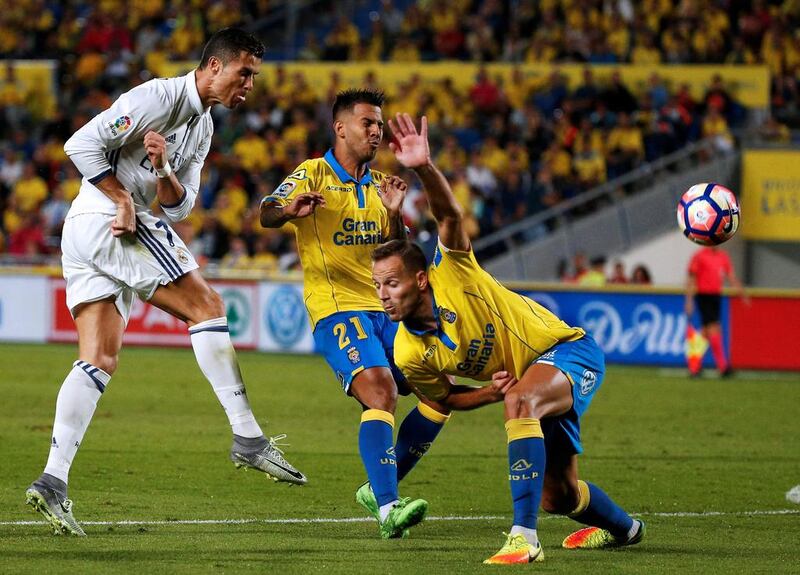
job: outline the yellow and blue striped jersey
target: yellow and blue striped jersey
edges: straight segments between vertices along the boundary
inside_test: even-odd
[[[434,315],[437,320],[437,330],[413,331],[402,322],[395,338],[395,362],[411,384],[427,397],[434,400],[441,399],[447,394],[448,385],[442,373],[488,382],[496,371],[505,370],[520,378],[530,364],[556,344],[580,339],[586,334],[582,328],[571,327],[541,305],[504,287],[478,264],[472,251],[464,252],[448,250],[440,243],[428,271],[429,282],[434,298]]]
[[[329,150],[323,158],[305,160],[265,201],[286,205],[298,194],[316,191],[324,196],[327,205],[317,208],[311,216],[289,221],[295,228],[298,250],[304,274],[304,301],[313,327],[322,319],[334,313],[344,311],[382,311],[371,277],[371,253],[377,245],[387,240],[389,232],[389,218],[378,191],[385,174],[367,169],[363,177],[358,181],[348,174]]]

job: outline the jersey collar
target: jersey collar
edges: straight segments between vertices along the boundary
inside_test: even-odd
[[[366,167],[364,175],[360,180],[357,180],[344,169],[334,156],[333,150],[331,147],[326,153],[324,157],[325,161],[330,165],[341,182],[344,183],[352,182],[360,186],[372,183],[372,174],[368,166]]]
[[[185,76],[187,93],[189,102],[194,111],[200,116],[208,110],[203,108],[202,101],[199,95],[196,83],[196,78],[195,74],[196,70],[193,70]]]
[[[432,310],[436,324],[436,327],[425,330],[417,330],[410,328],[404,321],[403,323],[409,333],[418,336],[426,334],[431,334],[435,335],[452,351],[456,349],[456,345],[444,331],[441,326],[440,309],[436,303],[435,296],[431,287]]]

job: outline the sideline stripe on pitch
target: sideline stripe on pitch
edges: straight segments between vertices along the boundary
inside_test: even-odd
[[[375,522],[373,518],[363,517],[355,518],[323,518],[243,519],[145,520],[97,521],[80,521],[80,525],[105,526],[113,526],[140,525],[144,526],[177,525],[211,525],[228,524],[232,525],[247,524],[314,524],[367,523]],[[783,509],[781,510],[763,510],[732,512],[707,511],[703,512],[657,512],[631,513],[636,517],[662,517],[695,518],[730,516],[764,516],[787,515],[800,515],[800,509]],[[441,516],[427,517],[424,521],[471,521],[510,520],[508,516]],[[43,521],[0,521],[0,526],[22,526],[47,524]],[[562,519],[562,516],[544,515],[538,519]]]

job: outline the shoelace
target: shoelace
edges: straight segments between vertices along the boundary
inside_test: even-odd
[[[287,437],[287,434],[280,434],[275,436],[268,438],[269,446],[273,451],[277,452],[278,456],[283,463],[289,463],[282,457],[284,453],[280,446],[284,447],[288,447],[290,445],[287,443],[278,443]]]

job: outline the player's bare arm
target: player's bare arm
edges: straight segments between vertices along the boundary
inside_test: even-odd
[[[130,193],[113,174],[109,174],[94,185],[116,204],[116,215],[112,223],[111,228],[112,235],[119,237],[123,236],[130,237],[134,235],[136,230],[136,214],[133,199]]]
[[[407,192],[408,186],[406,182],[397,176],[387,176],[381,183],[380,187],[381,195],[380,193],[381,202],[387,210],[390,228],[388,240],[399,239],[407,239],[407,234],[406,227],[402,215],[402,207]]]
[[[326,204],[324,198],[321,193],[313,192],[308,192],[294,197],[290,203],[285,206],[279,206],[273,203],[266,202],[262,202],[260,209],[260,222],[263,228],[277,228],[281,227],[290,220],[308,217],[316,211],[317,207],[322,207]]]
[[[168,161],[167,146],[165,138],[157,132],[150,130],[144,136],[144,146],[145,150],[158,178],[156,192],[159,203],[166,206],[173,206],[180,203],[185,193],[182,185],[173,171]]]
[[[435,401],[429,400],[422,393],[415,389],[415,394],[421,399],[431,404],[440,411],[461,411],[472,410],[487,405],[503,401],[507,391],[517,383],[517,379],[507,372],[499,372],[493,376],[491,384],[479,387],[456,384],[453,376],[447,375],[442,375],[442,381],[448,391],[446,396]]]
[[[422,182],[432,213],[438,224],[439,239],[445,247],[458,251],[469,251],[470,242],[463,225],[463,210],[456,200],[446,179],[432,161],[429,147],[427,119],[424,115],[421,119],[419,133],[409,114],[398,114],[395,121],[389,119],[389,125],[393,135],[393,140],[389,145],[399,162],[406,168],[413,169]]]

